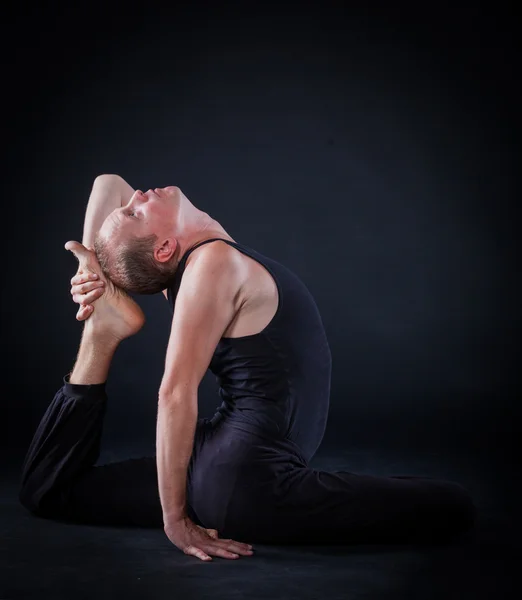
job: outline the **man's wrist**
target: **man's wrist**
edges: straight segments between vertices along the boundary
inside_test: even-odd
[[[174,524],[188,517],[186,507],[186,503],[177,507],[172,504],[168,509],[163,511],[163,520],[164,524]]]
[[[182,510],[180,512],[172,513],[167,516],[165,515],[163,516],[164,530],[166,532],[174,530],[177,527],[186,519],[188,518],[186,511]]]

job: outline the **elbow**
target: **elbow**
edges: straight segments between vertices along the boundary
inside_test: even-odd
[[[114,174],[100,174],[95,178],[94,183],[96,185],[101,185],[105,186],[109,185],[113,185],[122,181],[121,176]]]

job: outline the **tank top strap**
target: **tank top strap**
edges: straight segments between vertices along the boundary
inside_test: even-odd
[[[175,297],[176,297],[181,282],[181,278],[184,271],[186,262],[189,256],[194,250],[203,245],[214,241],[221,240],[231,245],[240,247],[241,245],[236,242],[222,238],[209,238],[209,239],[201,241],[196,244],[187,250],[180,260],[173,279],[170,285],[167,286],[167,296],[170,304],[173,307]]]
[[[204,240],[200,242],[199,242],[187,250],[181,259],[180,261],[180,265],[185,263],[188,258],[188,257],[194,250],[203,245],[214,241],[221,240],[231,244],[238,245],[237,244],[223,238],[209,238],[211,239]]]

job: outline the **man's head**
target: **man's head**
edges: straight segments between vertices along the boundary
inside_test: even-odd
[[[177,231],[181,191],[175,185],[164,188],[158,188],[143,193],[137,190],[126,205],[116,209],[106,218],[94,241],[94,249],[104,273],[119,287],[129,292],[144,294],[155,294],[165,289],[175,273],[179,259],[179,245],[175,235]]]

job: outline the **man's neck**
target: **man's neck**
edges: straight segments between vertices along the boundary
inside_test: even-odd
[[[176,236],[179,247],[179,254],[178,263],[190,248],[205,240],[215,237],[221,237],[232,240],[221,225],[206,213],[198,209],[181,193],[181,199],[178,218],[179,229]]]

